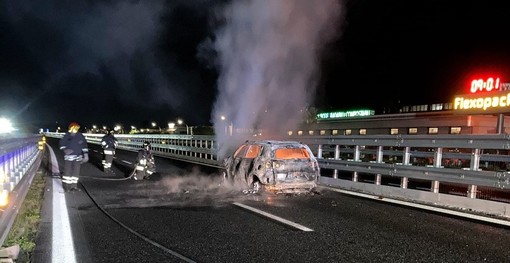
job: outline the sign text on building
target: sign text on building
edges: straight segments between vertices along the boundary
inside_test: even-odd
[[[346,111],[334,112],[318,113],[317,116],[317,120],[321,120],[336,119],[343,118],[360,117],[376,115],[374,110],[354,110],[352,111]]]
[[[468,111],[474,113],[497,113],[506,112],[510,111],[510,91],[504,91],[500,92],[491,92],[475,94],[470,94],[455,96],[453,104],[453,110],[460,111]]]

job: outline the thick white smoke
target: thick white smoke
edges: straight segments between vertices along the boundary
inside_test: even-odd
[[[253,129],[261,129],[265,137],[270,134],[282,135],[285,131],[294,127],[303,120],[304,111],[313,100],[320,71],[319,65],[320,53],[325,45],[339,35],[340,21],[343,9],[340,0],[323,0],[319,1],[301,0],[248,0],[244,1],[234,1],[222,11],[224,24],[216,32],[215,48],[219,56],[220,76],[218,82],[218,96],[213,109],[212,117],[219,147],[218,157],[221,158],[242,141],[253,137],[248,133],[240,134],[239,131],[249,131]]]

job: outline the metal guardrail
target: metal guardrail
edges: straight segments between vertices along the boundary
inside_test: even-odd
[[[506,166],[510,161],[510,136],[506,135],[444,135],[440,136],[432,135],[406,135],[390,136],[383,135],[379,136],[341,136],[325,138],[317,137],[300,137],[301,141],[317,149],[317,155],[322,169],[337,170],[407,178],[473,185],[471,198],[475,198],[475,186],[485,186],[503,189],[510,189],[510,175]]]
[[[33,178],[40,165],[42,156],[39,145],[42,135],[32,135],[2,137],[0,140],[0,201],[1,205],[0,220],[0,244],[3,244],[17,215],[19,210],[30,187]]]
[[[217,160],[215,138],[214,136],[202,135],[184,135],[162,134],[138,134],[134,135],[124,134],[115,134],[118,141],[118,149],[133,151],[137,151],[142,148],[143,142],[148,141],[151,143],[151,149],[155,155],[169,158],[177,160],[215,167],[220,167],[220,161]],[[88,143],[97,144],[99,145],[104,134],[97,134],[85,133],[84,135]],[[62,138],[65,133],[59,133],[49,132],[44,135],[54,138]]]
[[[409,178],[494,187],[505,189],[510,188],[510,175],[505,166],[504,170],[495,164],[510,163],[509,151],[510,147],[510,136],[506,135],[393,135],[363,136],[308,136],[291,137],[287,139],[300,141],[309,145],[314,151],[321,165],[321,169],[387,175],[396,177]],[[215,154],[215,136],[177,135],[128,135],[120,134],[115,136],[119,142],[119,149],[135,151],[140,149],[144,141],[150,141],[155,154],[180,160],[218,167],[221,165]],[[99,144],[103,134],[84,134],[89,143]],[[46,136],[61,138],[63,133],[47,133]]]
[[[308,144],[318,159],[321,172],[319,183],[383,196],[404,198],[413,201],[424,202],[510,217],[510,174],[506,166],[510,167],[510,136],[505,134],[493,134],[489,135],[349,135],[327,136],[293,136],[277,139],[294,140]],[[118,134],[119,149],[136,151],[141,148],[143,141],[150,141],[156,155],[172,158],[178,160],[217,167],[222,167],[216,155],[216,144],[214,136],[158,134],[154,135],[134,135]],[[103,134],[85,134],[87,140],[93,143],[99,143]],[[453,194],[441,190],[447,185],[460,190]],[[51,137],[60,137],[64,134],[46,133]],[[412,188],[417,182],[422,187],[417,193],[418,187]]]

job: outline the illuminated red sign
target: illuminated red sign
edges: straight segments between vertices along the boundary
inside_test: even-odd
[[[475,93],[485,91],[490,92],[488,91],[496,90],[500,90],[500,78],[496,78],[488,77],[490,78],[482,79],[476,79],[471,82],[470,93]]]

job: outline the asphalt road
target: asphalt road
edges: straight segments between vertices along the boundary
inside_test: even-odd
[[[269,193],[243,194],[240,188],[221,184],[219,173],[213,169],[184,164],[166,159],[156,158],[158,174],[148,180],[137,181],[126,178],[132,170],[136,153],[118,150],[114,163],[115,175],[105,174],[101,171],[99,148],[92,147],[90,163],[82,165],[81,192],[65,193],[58,189],[59,178],[51,178],[45,199],[55,199],[59,196],[65,196],[72,238],[63,242],[72,243],[76,262],[437,262],[510,262],[510,230],[506,227],[467,219],[339,193],[324,187],[318,187],[315,193],[294,195],[277,195]],[[59,220],[52,219],[50,211],[55,209],[54,205],[46,207],[36,250],[36,262],[55,262],[56,254],[61,253],[50,245],[52,239],[51,230]],[[59,161],[63,159],[54,141],[50,141]]]

